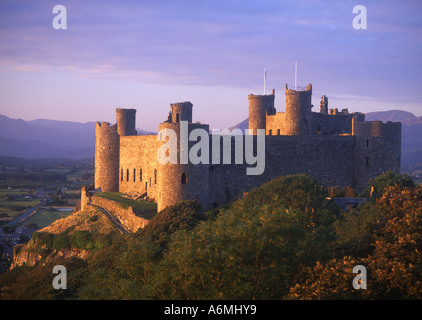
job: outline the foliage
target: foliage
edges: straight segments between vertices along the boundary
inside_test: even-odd
[[[160,246],[163,247],[167,244],[172,234],[180,230],[190,230],[200,221],[204,220],[205,217],[197,200],[187,200],[168,207],[156,214],[144,228],[139,230],[139,235],[144,236],[148,236]]]
[[[56,237],[55,237],[53,242],[53,246],[52,246],[54,250],[59,250],[61,249],[70,247],[71,243],[71,242],[68,235],[66,234],[61,234]]]
[[[151,284],[150,288],[153,298],[174,299],[277,299],[287,294],[298,265],[314,263],[317,257],[324,257],[328,252],[327,245],[332,235],[330,223],[337,213],[337,208],[327,208],[325,199],[326,191],[312,179],[306,176],[290,176],[274,180],[251,192],[244,198],[238,201],[215,218],[200,224],[190,232],[182,231],[175,233],[169,244],[169,248],[155,273],[150,278]]]
[[[51,284],[55,275],[51,272],[56,263],[52,262],[37,266],[32,267],[24,266],[15,268],[1,275],[0,280],[0,298],[3,300],[48,300],[77,299],[78,289],[84,285],[84,281],[87,276],[87,262],[76,258],[68,258],[60,261],[60,264],[66,267],[67,275],[67,290],[55,290]]]
[[[82,249],[90,250],[95,248],[95,243],[93,240],[90,232],[86,230],[75,230],[73,233],[71,241],[72,245],[75,247]]]
[[[368,186],[363,191],[361,196],[367,198],[371,197],[371,191],[373,188],[372,197],[377,198],[381,197],[388,188],[395,185],[402,187],[411,187],[411,188],[415,187],[415,183],[413,181],[408,175],[404,174],[398,174],[392,171],[388,171],[372,179],[368,182]]]
[[[349,256],[331,260],[324,264],[318,263],[313,267],[307,267],[303,269],[300,278],[289,294],[289,298],[296,299],[347,299],[351,298],[366,299],[422,299],[422,186],[412,187],[401,187],[396,185],[388,188],[376,203],[369,206],[378,208],[376,213],[366,222],[362,219],[365,232],[362,230],[360,237],[366,237],[373,248],[368,250],[358,251],[360,257],[355,259]],[[364,265],[368,273],[368,289],[359,291],[353,290],[351,286],[353,275],[350,268],[358,264]]]
[[[156,203],[144,201],[142,200],[133,200],[122,197],[122,194],[118,192],[101,192],[103,193],[98,193],[95,195],[117,202],[124,209],[131,207],[137,212],[142,212],[146,210],[152,210],[156,209],[157,205]]]
[[[383,177],[376,181],[380,190],[386,190],[376,200],[368,202],[351,211],[343,212],[332,202],[327,201],[328,191],[307,175],[294,175],[275,179],[251,191],[243,198],[226,207],[215,209],[204,214],[197,201],[185,201],[165,209],[156,215],[144,229],[131,236],[115,235],[109,236],[77,229],[66,238],[63,234],[34,233],[34,243],[61,247],[67,245],[67,239],[75,246],[89,248],[94,253],[84,262],[74,260],[72,267],[72,291],[59,294],[51,291],[51,270],[46,269],[48,264],[30,268],[24,267],[16,268],[0,277],[0,288],[3,299],[15,298],[55,299],[249,299],[422,299],[422,186],[407,185],[406,180],[396,176],[390,187],[382,187]],[[364,265],[368,271],[367,290],[355,290],[351,284],[355,275],[352,271],[355,265]],[[33,286],[40,286],[37,293]],[[16,287],[10,285],[15,281]]]
[[[10,234],[14,232],[15,232],[16,228],[16,226],[12,225],[8,226],[10,225],[4,225],[3,227],[2,225],[2,230],[4,234]]]
[[[352,187],[348,186],[342,187],[344,188],[340,188],[337,186],[333,186],[335,187],[330,187],[328,190],[328,196],[332,198],[335,197],[341,197],[352,198],[356,197],[356,193],[354,189]]]

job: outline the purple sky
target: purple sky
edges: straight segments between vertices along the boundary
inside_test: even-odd
[[[248,93],[261,94],[263,90],[263,69],[267,68],[267,90],[276,89],[276,111],[284,111],[284,82],[294,87],[294,61],[298,60],[298,85],[305,86],[312,82],[314,111],[318,111],[320,98],[323,93],[329,97],[329,107],[364,112],[398,109],[409,111],[418,116],[422,115],[422,91],[419,86],[422,70],[422,1],[416,1],[264,1],[226,0],[148,1],[74,0],[70,1],[48,0],[1,0],[0,5],[0,115],[29,120],[40,118],[85,122],[90,121],[104,121],[115,122],[115,107],[137,108],[137,128],[156,131],[159,123],[166,119],[171,102],[190,101],[194,104],[194,119],[209,124],[211,129],[220,129],[234,125],[248,116]],[[360,3],[367,8],[367,30],[355,30],[352,26],[353,17],[352,8]],[[52,26],[54,5],[66,5],[68,30],[55,30]]]

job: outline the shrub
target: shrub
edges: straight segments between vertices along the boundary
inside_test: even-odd
[[[75,247],[82,249],[86,249],[87,250],[92,249],[96,246],[89,231],[85,230],[75,230],[73,234],[71,244]]]
[[[46,232],[39,232],[37,237],[37,241],[39,244],[40,245],[46,245],[47,248],[50,249],[53,247],[54,235]]]
[[[139,234],[148,236],[159,245],[162,247],[166,245],[173,233],[180,230],[191,230],[200,221],[205,219],[205,215],[203,214],[202,209],[197,200],[187,200],[168,207],[161,211],[152,218],[145,228],[141,229]]]
[[[14,232],[16,228],[16,226],[12,226],[6,225],[2,227],[3,233],[8,234],[10,234]]]
[[[391,186],[395,185],[401,187],[411,187],[411,188],[415,187],[415,184],[411,178],[405,174],[398,174],[392,171],[388,171],[372,179],[368,183],[368,185],[362,193],[362,197],[370,198],[371,194],[371,189],[373,188],[372,198],[377,198],[381,197],[386,190]]]
[[[119,205],[121,208],[127,210],[125,209],[129,209],[129,205],[128,204],[123,202],[119,202]]]
[[[57,236],[56,236],[53,242],[53,249],[56,250],[57,250],[70,247],[71,242],[70,244],[69,236],[66,234],[61,234]]]

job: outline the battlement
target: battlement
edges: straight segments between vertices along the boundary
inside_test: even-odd
[[[96,130],[108,130],[113,129],[111,130],[116,130],[117,133],[117,124],[112,125],[108,122],[97,122],[96,125]]]
[[[191,102],[187,101],[183,102],[179,102],[170,104],[170,110],[169,117],[168,121],[175,123],[179,123],[181,121],[188,121],[190,124],[192,121],[192,110],[193,106]]]
[[[268,99],[272,99],[275,95],[275,89],[273,89],[271,94],[258,95],[250,94],[248,95],[248,99],[259,99],[257,100],[265,99],[263,100]]]
[[[352,135],[360,136],[373,137],[392,137],[390,138],[396,137],[401,138],[401,122],[394,122],[388,121],[386,124],[381,121],[370,121],[360,122],[353,119],[352,122]]]
[[[252,130],[253,134],[256,134],[256,130],[261,129],[266,129],[266,119],[267,115],[272,115],[276,113],[274,106],[275,96],[275,91],[273,88],[272,94],[266,95],[256,95],[250,94],[248,95],[249,107],[249,129]]]
[[[116,113],[125,114],[132,114],[136,113],[136,109],[128,109],[119,107],[117,108],[116,109]]]
[[[116,117],[117,129],[120,136],[124,136],[137,135],[136,126],[136,109],[124,109],[120,107],[116,109]]]
[[[289,89],[287,83],[285,85],[285,94],[288,95],[297,95],[308,94],[312,95],[312,84],[308,84],[306,88],[296,88],[295,90],[293,89]]]
[[[95,149],[95,187],[98,188],[105,192],[118,190],[118,175],[119,153],[119,137],[117,124],[111,125],[107,122],[100,123],[96,122]]]
[[[365,122],[365,115],[359,112],[349,113],[348,109],[328,108],[328,98],[324,94],[321,99],[319,112],[312,112],[312,83],[303,88],[289,89],[285,83],[285,112],[275,112],[275,89],[270,94],[248,95],[249,113],[249,127],[255,135],[259,129],[265,129],[265,168],[261,174],[245,176],[246,163],[214,161],[214,156],[224,160],[224,144],[230,142],[231,159],[236,159],[236,147],[241,139],[252,138],[242,135],[214,140],[207,124],[192,123],[193,104],[188,101],[171,103],[168,118],[158,125],[158,135],[136,136],[135,123],[136,110],[116,108],[116,125],[105,122],[96,124],[95,173],[95,187],[107,191],[134,192],[145,195],[157,202],[159,210],[183,200],[197,199],[204,210],[230,202],[259,185],[276,177],[289,174],[308,173],[327,186],[351,186],[361,191],[370,179],[387,170],[400,172],[401,150],[401,123],[375,121]],[[214,141],[223,141],[219,154],[204,152],[214,149]],[[209,149],[202,149],[206,143]]]

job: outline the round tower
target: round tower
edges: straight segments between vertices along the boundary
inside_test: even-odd
[[[249,106],[249,129],[253,130],[253,134],[256,134],[256,129],[266,129],[266,116],[275,113],[274,103],[275,97],[275,91],[273,90],[272,94],[268,95],[255,95],[251,94],[248,96]]]
[[[285,88],[286,108],[285,112],[286,116],[286,135],[309,135],[309,122],[311,114],[312,102],[311,104],[312,90],[312,85],[310,84],[303,90],[294,90],[288,89],[287,84],[285,84]]]
[[[95,188],[101,188],[101,192],[114,192],[119,191],[119,157],[120,139],[117,130],[117,125],[110,126],[108,122],[101,123],[97,122],[96,126],[95,153]]]
[[[181,121],[188,121],[190,124],[192,121],[192,108],[193,106],[191,102],[187,101],[186,102],[182,102],[170,104],[171,108],[171,122],[175,123],[179,123]]]
[[[127,109],[117,108],[116,111],[116,116],[117,130],[119,135],[122,136],[130,136],[137,135],[136,126],[136,109]]]
[[[180,152],[184,150],[182,146],[186,143],[188,149],[186,154],[189,155],[189,149],[198,142],[193,142],[188,139],[190,133],[195,129],[202,129],[209,133],[209,125],[165,122],[159,125],[159,140],[162,133],[163,141],[158,141],[159,147],[166,143],[169,145],[171,142],[177,144],[177,163],[162,163],[163,161],[158,160],[158,180],[159,184],[158,199],[158,205],[157,210],[160,211],[169,206],[184,200],[197,199],[204,211],[208,209],[209,181],[209,163],[192,164],[188,158],[188,164],[182,164]],[[176,135],[177,139],[169,140],[165,136],[165,129],[172,130]]]

